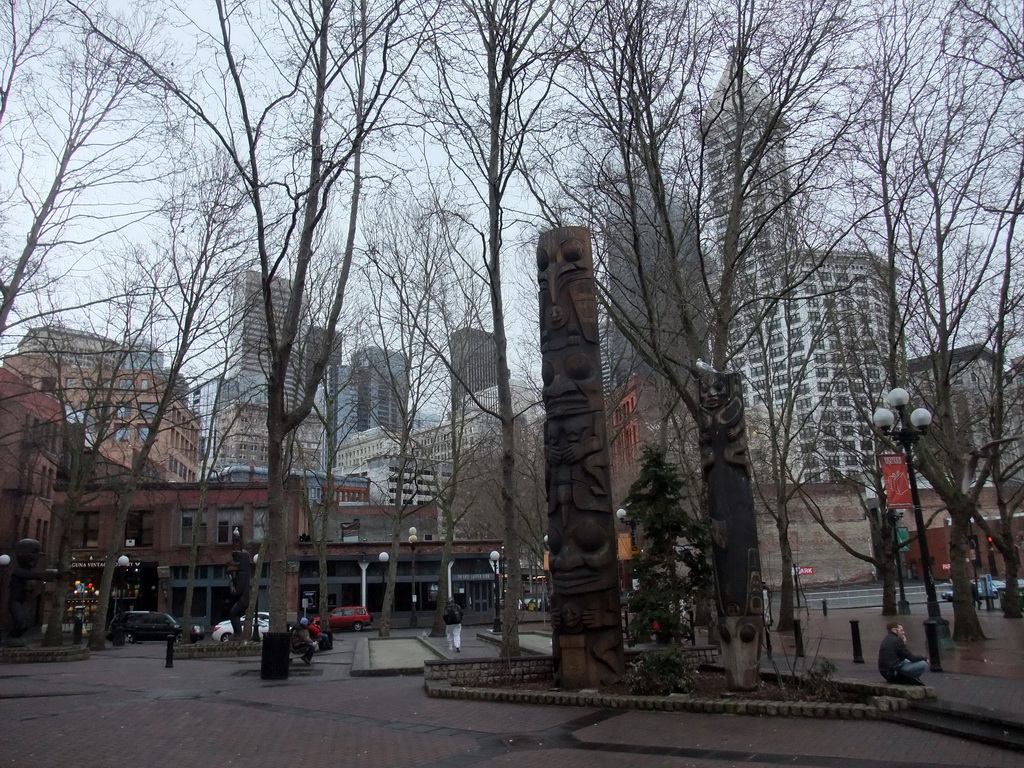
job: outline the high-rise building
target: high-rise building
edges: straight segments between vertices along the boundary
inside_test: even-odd
[[[465,327],[452,332],[449,341],[449,349],[451,364],[451,390],[454,403],[463,403],[469,394],[476,394],[484,390],[497,385],[497,351],[493,333],[470,327]]]
[[[868,252],[847,250],[815,251],[797,242],[786,141],[788,129],[771,97],[752,76],[734,63],[723,76],[702,122],[707,139],[705,175],[722,258],[737,271],[731,304],[739,310],[729,327],[736,368],[743,372],[749,424],[791,445],[788,474],[816,482],[857,473],[871,453],[864,421],[855,404],[869,402],[882,383],[881,360],[885,291],[880,262]]]
[[[231,374],[217,385],[220,389],[212,412],[213,428],[209,431],[214,454],[209,461],[213,467],[244,465],[266,466],[268,453],[267,406],[268,389],[267,378],[270,364],[269,337],[261,273],[248,271],[241,274],[233,287],[231,303],[234,324],[231,335]],[[310,418],[291,434],[292,464],[309,470],[322,469],[322,429]],[[314,346],[323,334],[302,326],[293,352],[285,385],[286,406],[294,403],[309,364],[306,345]],[[282,321],[291,293],[291,282],[283,278],[273,278],[271,294],[277,323]]]
[[[376,347],[365,347],[355,351],[348,366],[332,365],[328,372],[328,399],[336,442],[340,442],[357,433],[377,428],[393,432],[400,431],[403,426],[405,405],[409,391],[409,374],[402,353],[388,353]]]

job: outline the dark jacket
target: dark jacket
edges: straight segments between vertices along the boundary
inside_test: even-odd
[[[926,657],[916,655],[911,653],[902,639],[893,632],[888,632],[882,641],[879,649],[878,668],[883,677],[889,679],[893,674],[896,668],[902,660],[917,661],[925,661]]]
[[[451,603],[445,610],[443,614],[443,619],[445,624],[448,625],[460,624],[462,620],[462,611],[460,606],[455,603]]]

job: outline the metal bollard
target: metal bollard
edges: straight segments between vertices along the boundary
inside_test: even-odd
[[[803,642],[801,626],[800,620],[794,620],[793,625],[794,629],[795,651],[795,656],[798,658],[802,658],[805,656]]]
[[[827,617],[828,613],[828,610],[827,601],[823,599],[822,602],[822,610],[823,616]]]
[[[173,668],[175,637],[172,633],[167,636],[166,659],[165,668]]]
[[[941,662],[937,627],[934,621],[929,619],[924,621],[924,626],[930,664],[930,671],[935,672],[943,672]]]
[[[862,646],[858,620],[850,620],[851,628],[853,651],[853,662],[863,664],[864,660],[862,650]]]
[[[82,643],[83,635],[83,618],[76,613],[73,625],[72,640],[73,645],[79,645]]]

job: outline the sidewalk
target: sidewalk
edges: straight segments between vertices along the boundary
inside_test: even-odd
[[[129,763],[154,768],[195,764],[260,768],[307,761],[338,763],[351,768],[433,767],[488,768],[533,764],[557,765],[561,768],[714,768],[797,765],[813,768],[920,768],[924,766],[1018,768],[1022,754],[886,722],[744,717],[536,706],[426,698],[421,676],[357,677],[350,675],[357,653],[377,632],[336,633],[334,649],[317,655],[311,668],[299,664],[288,681],[261,681],[258,658],[177,661],[165,669],[163,644],[149,643],[96,653],[86,662],[0,666],[0,764],[105,768]],[[976,673],[1011,666],[1022,650],[1020,621],[989,629],[996,616],[983,619],[992,637],[982,648],[958,649],[942,658],[947,672],[926,674],[944,698],[989,703],[994,711],[1021,713],[1024,682]],[[868,612],[830,612],[828,618],[813,614],[805,619],[806,664],[814,650],[835,660],[843,676],[875,678],[874,653],[885,620]],[[461,659],[492,658],[499,652],[486,625],[464,627]],[[395,631],[397,647],[419,648],[407,663],[423,665],[424,642],[448,655],[443,638],[426,638],[426,628]],[[849,641],[849,619],[860,620],[866,664],[853,664]],[[923,611],[905,620],[913,649],[921,647]],[[544,642],[543,625],[523,624],[523,645]],[[776,643],[773,661],[781,666],[793,656],[788,639]]]

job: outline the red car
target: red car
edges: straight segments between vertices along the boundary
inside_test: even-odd
[[[334,630],[340,630],[351,629],[355,631],[360,631],[372,623],[372,617],[370,613],[365,607],[356,606],[339,607],[332,610],[328,616],[329,629]]]

